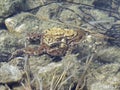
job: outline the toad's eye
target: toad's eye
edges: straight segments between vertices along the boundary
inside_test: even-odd
[[[28,39],[29,43],[32,44],[40,44],[40,39],[35,37],[31,37],[29,38]]]
[[[42,37],[39,35],[36,37],[40,39]]]

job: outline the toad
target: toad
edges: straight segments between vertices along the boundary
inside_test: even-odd
[[[52,29],[45,30],[40,34],[34,33],[28,34],[28,38],[27,39],[30,43],[39,41],[39,46],[37,47],[32,48],[28,47],[21,49],[16,50],[12,55],[11,58],[12,58],[19,54],[20,53],[24,54],[23,53],[30,55],[38,55],[47,54],[51,56],[60,56],[60,57],[65,55],[67,53],[71,53],[73,49],[75,49],[76,46],[83,40],[86,33],[85,31],[81,30],[64,29],[60,28],[50,28]]]

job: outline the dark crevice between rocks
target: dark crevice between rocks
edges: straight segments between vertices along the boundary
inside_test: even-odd
[[[95,0],[93,3],[93,4],[95,7],[96,8],[106,8],[111,9],[111,6],[112,0]]]
[[[22,13],[20,12],[16,12],[6,17],[3,17],[3,23],[0,24],[0,29],[4,29],[7,30],[7,28],[5,24],[5,19],[7,19],[7,18],[15,16],[17,14]]]
[[[62,57],[58,56],[49,56],[51,57],[53,62],[58,62],[62,60]]]
[[[109,45],[113,46],[117,46],[120,47],[120,29],[119,31],[120,25],[118,24],[114,25],[110,28],[112,29],[107,30],[106,35],[110,37],[112,37],[112,40],[111,38],[109,39],[108,40]]]
[[[6,23],[2,23],[1,25],[0,23],[0,29],[4,29],[7,30],[7,28],[5,24]]]
[[[106,61],[100,58],[102,57],[98,56],[94,61],[95,64],[99,66],[106,65],[107,64],[111,64],[115,62],[113,61]]]
[[[11,55],[11,53],[5,52],[0,52],[0,62],[8,62]]]
[[[11,82],[13,83],[9,83],[6,85],[10,88],[9,89],[13,90],[14,87],[18,87],[22,85],[18,82]]]
[[[44,53],[39,56],[41,56],[45,54],[46,55],[51,58],[53,62],[59,62],[63,59],[62,58],[61,56],[53,56],[46,53]]]

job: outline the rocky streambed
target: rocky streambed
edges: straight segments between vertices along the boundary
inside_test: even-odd
[[[119,0],[108,0],[106,3],[106,0],[47,0],[1,0],[0,3],[0,90],[119,90],[120,88],[120,20],[120,15],[119,17],[120,9],[120,4]],[[37,47],[41,45],[41,44],[34,42],[30,43],[27,39],[30,33],[36,33],[41,35],[45,30],[49,30],[53,28],[57,29],[53,38],[57,38],[62,36],[55,36],[57,32],[57,35],[61,34],[60,29],[75,30],[82,30],[85,34],[83,39],[73,51],[72,53],[68,53],[63,56],[50,56],[49,54],[35,55],[28,55],[27,53],[23,54],[19,54],[10,60],[11,55],[17,50],[25,48],[29,46],[32,47]],[[63,36],[68,36],[67,39],[71,42],[75,42],[76,38],[75,40],[68,32],[66,35],[64,31]],[[62,43],[60,47],[64,47],[68,46],[64,37],[58,44]],[[76,35],[77,34],[71,34]],[[53,40],[56,41],[56,39]]]

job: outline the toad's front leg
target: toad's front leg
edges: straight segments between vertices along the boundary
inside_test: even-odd
[[[57,56],[61,57],[65,55],[68,49],[66,48],[57,48],[51,49],[52,48],[48,49],[47,48],[47,52],[45,52],[51,56]]]

